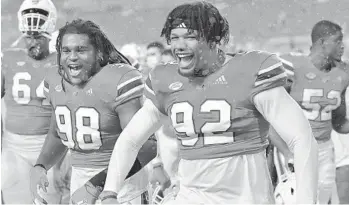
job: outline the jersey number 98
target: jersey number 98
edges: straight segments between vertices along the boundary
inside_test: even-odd
[[[57,106],[55,109],[55,113],[57,125],[60,133],[66,136],[66,138],[62,140],[63,144],[72,149],[75,147],[75,149],[78,148],[82,150],[98,150],[102,145],[101,134],[99,130],[99,119],[100,115],[94,108],[90,108],[82,107],[78,108],[75,113],[75,123],[73,124],[73,117],[71,115],[71,111],[65,106]],[[74,134],[73,127],[75,125],[76,131]]]

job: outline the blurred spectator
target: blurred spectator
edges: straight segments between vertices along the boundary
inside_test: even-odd
[[[162,63],[166,63],[175,61],[175,57],[173,55],[172,51],[169,49],[165,49],[162,54]]]
[[[138,45],[134,43],[128,43],[130,44],[125,44],[120,50],[121,53],[126,56],[133,66],[138,69],[141,70],[140,65],[138,60],[140,56],[140,49]]]
[[[164,45],[161,43],[156,41],[151,43],[147,46],[146,57],[146,64],[148,68],[152,69],[154,68],[161,62],[162,58],[162,54],[164,50]]]

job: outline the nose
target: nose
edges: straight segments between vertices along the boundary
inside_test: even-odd
[[[181,51],[185,50],[187,47],[186,43],[184,38],[178,38],[178,40],[174,42],[173,43],[174,49]]]
[[[76,52],[75,51],[71,51],[69,57],[67,58],[71,61],[76,61],[78,58],[78,56]]]
[[[29,42],[30,47],[31,46],[36,46],[34,45],[38,44],[38,40],[35,38],[28,38]]]
[[[343,51],[344,49],[344,43],[342,41],[340,49],[341,48]]]

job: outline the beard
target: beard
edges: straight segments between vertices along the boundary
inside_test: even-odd
[[[30,57],[36,60],[42,60],[44,57],[44,53],[41,49],[40,46],[33,46],[28,49],[28,53]]]

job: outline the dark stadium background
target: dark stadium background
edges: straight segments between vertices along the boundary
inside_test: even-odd
[[[231,43],[241,47],[264,49],[269,49],[273,51],[280,51],[287,50],[290,45],[308,50],[309,36],[312,25],[316,22],[322,19],[326,19],[335,21],[339,23],[345,28],[345,22],[349,22],[349,0],[209,0],[214,3],[227,18],[230,24],[231,28],[232,39]],[[138,44],[146,44],[152,41],[160,39],[159,34],[167,14],[174,6],[184,2],[189,2],[194,0],[53,0],[58,10],[58,26],[62,26],[66,21],[77,17],[90,19],[100,24],[103,29],[111,39],[116,46],[121,46],[127,43],[134,42]],[[2,50],[13,43],[19,35],[17,28],[17,11],[22,0],[1,0],[1,27],[2,29],[1,35]]]

